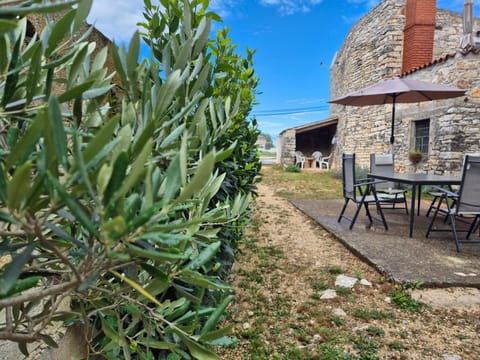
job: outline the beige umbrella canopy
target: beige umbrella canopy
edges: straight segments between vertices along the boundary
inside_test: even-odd
[[[362,106],[388,104],[392,104],[392,119],[390,143],[394,144],[395,103],[412,103],[453,98],[465,95],[465,90],[440,84],[436,84],[403,78],[393,77],[335,99],[330,101],[330,103],[355,106]]]

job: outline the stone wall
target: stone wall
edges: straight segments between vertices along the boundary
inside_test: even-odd
[[[291,165],[295,163],[296,137],[296,132],[294,128],[290,128],[283,131],[280,135],[278,139],[277,150],[277,163],[282,166],[286,166]]]
[[[420,164],[420,169],[425,172],[441,174],[458,174],[461,169],[463,154],[470,152],[480,152],[480,120],[478,116],[480,109],[480,69],[479,64],[480,58],[479,54],[470,53],[464,56],[457,52],[456,56],[407,76],[409,78],[436,83],[440,83],[467,89],[466,96],[453,99],[406,105],[400,105],[400,116],[396,130],[399,135],[394,147],[395,153],[403,155],[396,158],[396,165],[402,170],[412,168],[405,156],[413,146],[414,121],[424,119],[430,119],[430,139],[428,159]]]
[[[480,110],[480,74],[479,65],[480,55],[471,53],[465,56],[459,53],[450,57],[445,56],[455,54],[462,31],[461,14],[438,9],[436,17],[433,64],[410,74],[408,78],[440,83],[467,89],[468,102],[462,98],[415,104],[397,104],[396,115],[394,152],[397,171],[413,171],[406,154],[414,148],[414,121],[430,118],[430,143],[428,160],[419,165],[421,170],[438,173],[458,172],[461,166],[463,152],[479,152],[480,126],[475,114]],[[401,75],[403,43],[403,31],[405,24],[405,0],[384,0],[352,27],[337,55],[331,70],[331,98],[335,98],[390,77]],[[338,117],[337,142],[333,156],[332,167],[337,170],[341,168],[341,153],[356,153],[359,167],[369,167],[369,153],[390,153],[391,105],[353,107],[332,104],[330,108],[331,117]],[[474,29],[480,29],[480,21],[476,18]],[[442,61],[434,61],[440,57]]]
[[[375,83],[383,79],[400,75],[402,66],[403,32],[405,21],[405,0],[388,0],[383,1],[357,22],[351,29],[337,54],[331,69],[330,96],[335,98]],[[358,165],[368,166],[370,152],[386,152],[389,148],[390,111],[389,106],[352,107],[332,104],[330,108],[331,117],[338,118],[338,122],[336,139],[337,143],[333,155],[332,168],[341,169],[341,154],[345,152],[355,152]]]

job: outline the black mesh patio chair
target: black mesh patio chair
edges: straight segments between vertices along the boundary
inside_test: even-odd
[[[342,161],[343,193],[345,201],[338,219],[339,224],[343,218],[350,221],[349,229],[352,229],[359,214],[361,208],[364,207],[368,218],[370,222],[370,225],[373,224],[373,218],[369,209],[369,204],[375,203],[376,209],[381,218],[384,228],[388,231],[388,226],[381,208],[374,184],[375,186],[379,181],[367,179],[359,180],[357,181],[355,174],[355,154],[343,154]],[[356,206],[356,210],[352,219],[344,215],[347,205],[351,200]]]
[[[431,202],[426,214],[426,217],[428,217],[430,213],[436,209],[441,204],[442,196],[443,198],[445,194],[446,193],[433,190],[427,192],[427,194],[433,197],[432,202]],[[466,155],[467,155],[475,157],[480,157],[480,153],[468,153],[464,155]],[[455,205],[455,199],[451,198],[452,203],[450,205],[452,209]],[[447,188],[452,192],[457,192],[450,186]],[[449,216],[445,216],[444,222],[446,222]],[[465,161],[466,156],[465,156],[463,161]]]
[[[461,184],[457,193],[438,187],[434,187],[445,195],[440,198],[441,204],[437,206],[434,213],[426,234],[427,238],[433,231],[451,231],[453,239],[455,243],[457,252],[460,252],[460,243],[480,243],[480,240],[471,240],[470,237],[479,227],[480,213],[480,156],[474,156],[466,155],[463,166]],[[448,216],[449,222],[448,221],[449,228],[438,228],[433,226],[438,213]],[[465,230],[460,230],[457,225],[457,221],[468,221],[469,227]],[[466,232],[465,238],[459,239],[458,232]],[[446,208],[441,207],[442,202],[445,202]],[[452,207],[453,202],[456,206]]]
[[[375,185],[375,188],[379,197],[382,208],[399,209],[405,210],[408,215],[408,209],[406,197],[407,190],[398,188],[396,183],[389,181],[382,181]],[[394,171],[393,154],[370,154],[370,172],[385,175],[393,175]],[[398,204],[403,205],[399,207],[395,206]]]
[[[433,190],[427,192],[427,194],[433,197],[433,198],[428,209],[426,213],[426,217],[428,217],[432,211],[435,211],[437,207],[441,206],[442,202],[442,198],[446,197],[445,196],[445,192],[444,192]],[[450,206],[452,210],[455,205],[455,200],[454,198],[450,198],[451,201]],[[455,192],[450,185],[447,189],[451,192]],[[448,216],[444,216],[444,222],[448,221]]]

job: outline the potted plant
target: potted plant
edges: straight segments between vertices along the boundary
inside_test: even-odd
[[[408,153],[408,158],[410,161],[414,166],[414,170],[416,171],[418,163],[419,163],[422,161],[423,157],[423,153],[417,150],[413,150]]]

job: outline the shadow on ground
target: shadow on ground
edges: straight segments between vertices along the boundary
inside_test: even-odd
[[[390,230],[386,231],[381,223],[375,222],[371,228],[364,210],[362,210],[352,231],[348,229],[349,225],[348,221],[336,222],[344,200],[305,200],[289,200],[292,204],[338,238],[350,250],[396,283],[403,283],[422,282],[425,287],[473,287],[480,288],[480,244],[461,244],[461,253],[457,253],[450,232],[440,233],[433,233],[428,239],[424,236],[431,218],[425,218],[427,203],[422,203],[421,216],[416,216],[413,238],[408,237],[408,229],[409,219],[403,210],[383,210]],[[354,210],[354,205],[349,204],[349,211]],[[438,226],[444,226],[440,220]],[[478,240],[478,231],[474,238]]]

